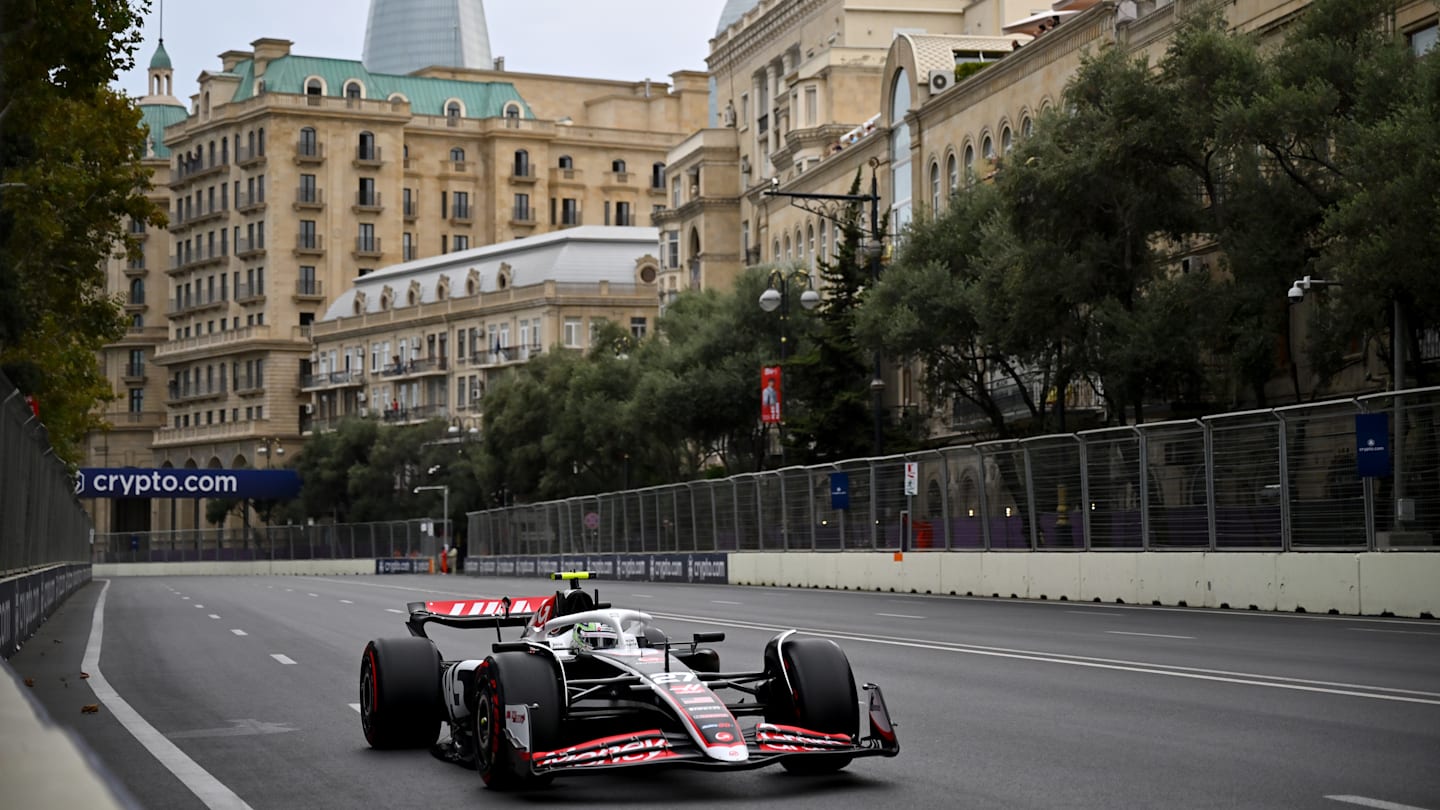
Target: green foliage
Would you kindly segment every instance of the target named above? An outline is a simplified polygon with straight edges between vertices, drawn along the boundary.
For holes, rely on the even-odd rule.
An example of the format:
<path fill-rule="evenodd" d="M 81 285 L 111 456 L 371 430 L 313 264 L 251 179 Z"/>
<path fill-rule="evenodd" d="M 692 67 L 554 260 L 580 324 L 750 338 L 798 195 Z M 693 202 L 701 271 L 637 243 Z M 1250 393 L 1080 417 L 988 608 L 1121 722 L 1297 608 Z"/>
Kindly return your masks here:
<path fill-rule="evenodd" d="M 85 433 L 101 426 L 94 407 L 111 397 L 108 384 L 94 359 L 96 350 L 124 334 L 120 304 L 105 294 L 105 262 L 115 250 L 135 256 L 139 243 L 124 231 L 127 218 L 163 228 L 165 216 L 144 196 L 150 181 L 140 162 L 145 135 L 135 105 L 108 87 L 118 71 L 131 67 L 141 14 L 149 4 L 65 0 L 44 4 L 6 1 L 3 6 L 4 27 L 0 31 L 0 238 L 0 367 L 23 389 L 36 396 L 58 456 L 77 462 Z"/>
<path fill-rule="evenodd" d="M 967 62 L 956 64 L 954 70 L 954 76 L 956 84 L 974 75 L 990 65 L 993 62 Z"/>

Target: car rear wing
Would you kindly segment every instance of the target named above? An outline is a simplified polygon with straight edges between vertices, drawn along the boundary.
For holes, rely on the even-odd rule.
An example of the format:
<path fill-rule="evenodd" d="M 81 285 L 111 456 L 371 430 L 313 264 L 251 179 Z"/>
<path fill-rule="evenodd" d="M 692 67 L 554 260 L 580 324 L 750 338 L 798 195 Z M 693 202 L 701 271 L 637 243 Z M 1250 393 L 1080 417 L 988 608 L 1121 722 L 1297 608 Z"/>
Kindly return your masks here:
<path fill-rule="evenodd" d="M 407 604 L 408 616 L 406 624 L 413 636 L 426 637 L 425 625 L 432 623 L 463 629 L 521 627 L 529 623 L 536 612 L 548 607 L 547 601 L 554 599 L 552 595 L 510 598 L 415 602 Z"/>

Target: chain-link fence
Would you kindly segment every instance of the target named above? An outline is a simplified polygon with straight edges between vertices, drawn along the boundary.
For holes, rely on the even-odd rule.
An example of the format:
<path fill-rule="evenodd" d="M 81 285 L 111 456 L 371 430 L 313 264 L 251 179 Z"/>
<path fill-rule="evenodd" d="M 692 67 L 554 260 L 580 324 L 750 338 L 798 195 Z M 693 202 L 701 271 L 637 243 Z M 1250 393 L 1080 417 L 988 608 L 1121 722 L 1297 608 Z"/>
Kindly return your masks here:
<path fill-rule="evenodd" d="M 1028 551 L 1173 550 L 1354 551 L 1399 548 L 1440 549 L 1440 387 L 1296 406 L 1013 441 L 989 442 L 908 455 L 788 469 L 469 513 L 470 554 L 621 553 L 766 550 L 1007 550 Z M 1393 475 L 1361 478 L 1356 451 L 1371 453 L 1387 443 Z M 1358 414 L 1386 414 L 1389 430 L 1374 445 L 1357 448 Z M 906 495 L 907 465 L 914 464 L 914 495 Z"/>
<path fill-rule="evenodd" d="M 245 561 L 258 560 L 358 559 L 378 558 L 435 557 L 444 541 L 444 530 L 427 519 L 375 523 L 255 526 L 247 530 L 188 530 L 99 534 L 95 542 L 95 562 Z"/>
<path fill-rule="evenodd" d="M 4 375 L 0 375 L 0 577 L 38 566 L 62 563 L 84 563 L 90 559 L 89 542 L 91 521 L 74 492 L 74 486 L 62 462 L 55 457 L 45 431 L 35 413 L 20 393 Z"/>

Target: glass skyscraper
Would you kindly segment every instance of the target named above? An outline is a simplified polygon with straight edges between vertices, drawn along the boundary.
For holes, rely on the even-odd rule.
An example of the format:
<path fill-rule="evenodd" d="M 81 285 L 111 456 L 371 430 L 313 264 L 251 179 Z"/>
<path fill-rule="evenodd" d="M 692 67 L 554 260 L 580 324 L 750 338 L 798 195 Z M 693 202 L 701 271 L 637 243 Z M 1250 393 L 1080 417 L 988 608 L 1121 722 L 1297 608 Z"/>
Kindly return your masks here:
<path fill-rule="evenodd" d="M 405 74 L 434 65 L 492 70 L 493 64 L 482 0 L 371 0 L 362 60 L 366 68 L 374 73 Z"/>

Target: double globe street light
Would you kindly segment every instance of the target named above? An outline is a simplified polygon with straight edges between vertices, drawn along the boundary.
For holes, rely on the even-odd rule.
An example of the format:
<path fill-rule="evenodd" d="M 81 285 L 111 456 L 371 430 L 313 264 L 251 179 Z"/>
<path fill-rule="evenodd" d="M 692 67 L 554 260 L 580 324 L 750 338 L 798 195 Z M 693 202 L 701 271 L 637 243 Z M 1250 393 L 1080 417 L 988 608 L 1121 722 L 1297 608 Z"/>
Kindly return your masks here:
<path fill-rule="evenodd" d="M 784 368 L 789 355 L 789 333 L 788 323 L 792 288 L 798 284 L 803 284 L 803 290 L 799 296 L 800 307 L 808 311 L 814 310 L 820 303 L 820 295 L 814 288 L 811 274 L 803 268 L 797 267 L 788 270 L 772 269 L 769 275 L 769 285 L 758 299 L 759 306 L 765 313 L 779 310 L 780 330 L 779 343 L 780 347 L 779 368 Z M 777 391 L 774 404 L 765 401 L 766 406 L 775 408 L 779 433 L 781 465 L 785 464 L 785 434 L 782 404 Z"/>

